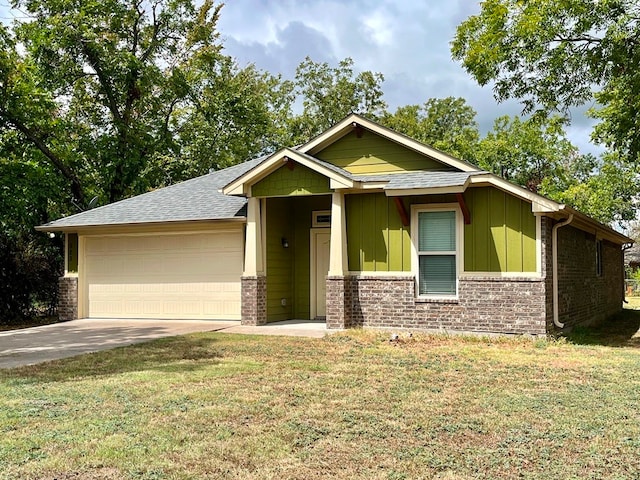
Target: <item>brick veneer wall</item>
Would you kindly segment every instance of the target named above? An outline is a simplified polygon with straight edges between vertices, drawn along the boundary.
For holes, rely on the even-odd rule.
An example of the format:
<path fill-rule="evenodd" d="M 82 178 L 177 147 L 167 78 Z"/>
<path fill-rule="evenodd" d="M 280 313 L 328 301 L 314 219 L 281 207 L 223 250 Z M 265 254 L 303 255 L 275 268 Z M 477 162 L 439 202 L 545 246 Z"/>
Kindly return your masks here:
<path fill-rule="evenodd" d="M 66 321 L 73 320 L 78 318 L 78 277 L 60 277 L 58 283 L 59 290 L 58 307 L 58 317 L 60 321 Z"/>
<path fill-rule="evenodd" d="M 383 327 L 418 329 L 484 332 L 546 334 L 545 283 L 541 278 L 523 278 L 467 277 L 460 280 L 458 300 L 427 301 L 415 298 L 414 276 L 361 276 L 344 278 L 345 294 L 343 307 L 341 297 L 332 294 L 327 296 L 328 304 L 327 326 L 332 329 L 341 326 L 337 316 L 333 317 L 329 312 L 343 310 L 344 326 Z M 327 281 L 327 292 L 337 283 L 335 278 Z M 341 304 L 334 307 L 334 303 Z"/>
<path fill-rule="evenodd" d="M 244 325 L 259 325 L 266 324 L 267 320 L 266 309 L 266 276 L 243 276 L 241 279 L 241 323 Z"/>
<path fill-rule="evenodd" d="M 568 225 L 558 229 L 558 271 L 559 293 L 559 320 L 568 328 L 581 324 L 587 325 L 600 322 L 621 310 L 624 297 L 623 282 L 623 253 L 621 247 L 607 241 L 602 241 L 602 276 L 596 275 L 596 240 L 595 236 Z"/>
<path fill-rule="evenodd" d="M 348 328 L 353 326 L 351 311 L 351 300 L 352 302 L 349 277 L 335 276 L 328 276 L 326 282 L 326 322 L 327 328 L 332 329 Z"/>

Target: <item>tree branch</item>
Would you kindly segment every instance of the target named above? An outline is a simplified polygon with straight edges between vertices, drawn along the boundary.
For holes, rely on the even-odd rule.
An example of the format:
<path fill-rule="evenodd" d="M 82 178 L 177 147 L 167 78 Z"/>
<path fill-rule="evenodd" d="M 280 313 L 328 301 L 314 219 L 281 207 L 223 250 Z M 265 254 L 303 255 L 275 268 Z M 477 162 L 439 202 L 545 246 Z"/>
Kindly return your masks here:
<path fill-rule="evenodd" d="M 75 201 L 83 205 L 84 203 L 84 195 L 80 181 L 73 171 L 54 153 L 49 148 L 39 136 L 19 120 L 9 115 L 4 110 L 0 110 L 0 115 L 4 116 L 10 124 L 11 124 L 27 138 L 62 174 L 71 184 L 71 191 Z"/>
<path fill-rule="evenodd" d="M 107 77 L 100 64 L 100 60 L 85 39 L 81 39 L 82 49 L 89 63 L 94 70 L 103 89 L 108 101 L 109 109 L 117 123 L 122 122 L 122 117 L 118 108 L 115 95 L 112 89 Z"/>

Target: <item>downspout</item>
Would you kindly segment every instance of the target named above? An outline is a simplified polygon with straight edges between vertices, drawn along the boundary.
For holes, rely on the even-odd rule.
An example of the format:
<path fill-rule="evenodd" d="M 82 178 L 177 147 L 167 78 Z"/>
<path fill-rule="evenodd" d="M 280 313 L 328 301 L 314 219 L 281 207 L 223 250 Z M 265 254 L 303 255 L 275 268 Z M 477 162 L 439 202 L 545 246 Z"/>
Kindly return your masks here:
<path fill-rule="evenodd" d="M 565 220 L 556 224 L 552 227 L 552 246 L 553 292 L 553 321 L 555 326 L 561 329 L 564 328 L 564 323 L 559 322 L 559 314 L 558 299 L 559 295 L 558 288 L 558 251 L 557 230 L 562 227 L 570 224 L 573 220 L 574 215 L 570 214 L 567 220 Z"/>

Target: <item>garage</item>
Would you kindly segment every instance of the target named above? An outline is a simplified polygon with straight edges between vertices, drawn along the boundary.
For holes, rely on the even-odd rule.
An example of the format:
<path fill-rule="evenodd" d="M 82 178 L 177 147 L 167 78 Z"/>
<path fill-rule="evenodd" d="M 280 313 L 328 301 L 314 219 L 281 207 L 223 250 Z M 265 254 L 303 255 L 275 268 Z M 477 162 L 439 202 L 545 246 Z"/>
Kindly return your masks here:
<path fill-rule="evenodd" d="M 85 315 L 90 318 L 183 319 L 216 319 L 239 320 L 241 312 L 240 278 L 242 273 L 243 253 L 242 228 L 221 231 L 203 232 L 81 236 L 82 263 L 80 285 Z"/>

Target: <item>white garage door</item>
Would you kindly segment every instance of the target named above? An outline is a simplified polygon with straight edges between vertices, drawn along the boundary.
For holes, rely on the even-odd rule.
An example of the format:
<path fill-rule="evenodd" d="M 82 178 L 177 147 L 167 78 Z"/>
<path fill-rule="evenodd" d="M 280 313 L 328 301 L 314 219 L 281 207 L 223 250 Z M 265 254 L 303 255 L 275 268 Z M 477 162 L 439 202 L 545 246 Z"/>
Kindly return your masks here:
<path fill-rule="evenodd" d="M 213 319 L 240 319 L 240 279 L 242 271 L 242 237 L 239 231 L 167 235 L 85 237 L 86 298 L 89 318 Z"/>

